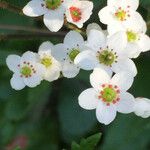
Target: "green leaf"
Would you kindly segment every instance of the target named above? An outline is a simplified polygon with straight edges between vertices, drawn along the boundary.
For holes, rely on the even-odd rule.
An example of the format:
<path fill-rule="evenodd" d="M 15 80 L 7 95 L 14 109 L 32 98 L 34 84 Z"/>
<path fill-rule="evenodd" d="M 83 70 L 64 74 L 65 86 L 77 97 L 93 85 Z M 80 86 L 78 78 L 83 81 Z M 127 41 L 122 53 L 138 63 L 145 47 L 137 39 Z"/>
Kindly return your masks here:
<path fill-rule="evenodd" d="M 79 145 L 75 142 L 72 143 L 72 148 L 70 149 L 75 150 L 86 150 L 84 149 L 89 150 L 94 150 L 100 139 L 102 134 L 101 133 L 97 133 L 97 134 L 91 136 L 86 139 L 82 139 L 80 143 L 80 145 Z"/>

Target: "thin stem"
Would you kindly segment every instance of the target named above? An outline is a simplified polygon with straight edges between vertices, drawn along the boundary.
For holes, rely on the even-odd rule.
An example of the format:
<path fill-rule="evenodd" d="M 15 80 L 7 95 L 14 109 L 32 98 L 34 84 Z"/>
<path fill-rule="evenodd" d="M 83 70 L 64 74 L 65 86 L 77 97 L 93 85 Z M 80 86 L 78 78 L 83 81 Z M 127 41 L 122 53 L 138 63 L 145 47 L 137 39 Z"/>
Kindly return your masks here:
<path fill-rule="evenodd" d="M 54 36 L 58 38 L 63 38 L 64 37 L 66 33 L 64 32 L 65 33 L 61 32 L 62 33 L 58 32 L 56 33 L 52 33 L 54 34 L 49 33 L 45 34 L 47 33 L 42 34 L 44 33 L 39 33 L 25 34 L 18 34 L 20 33 L 16 34 L 0 34 L 0 41 L 9 40 L 21 40 L 19 39 L 24 40 L 31 40 L 35 39 L 48 38 L 53 38 Z"/>

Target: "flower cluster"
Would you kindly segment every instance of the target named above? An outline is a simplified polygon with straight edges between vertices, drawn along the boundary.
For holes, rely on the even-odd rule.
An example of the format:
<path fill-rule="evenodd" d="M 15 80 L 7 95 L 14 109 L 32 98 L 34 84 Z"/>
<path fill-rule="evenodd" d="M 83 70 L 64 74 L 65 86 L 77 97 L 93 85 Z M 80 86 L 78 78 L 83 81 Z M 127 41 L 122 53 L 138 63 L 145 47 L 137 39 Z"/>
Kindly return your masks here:
<path fill-rule="evenodd" d="M 50 42 L 44 42 L 40 47 L 38 53 L 34 53 L 29 51 L 24 53 L 21 57 L 16 55 L 9 55 L 6 61 L 10 70 L 14 72 L 11 82 L 11 86 L 16 90 L 22 90 L 25 86 L 34 87 L 40 84 L 42 80 L 46 80 L 50 82 L 58 79 L 61 75 L 67 78 L 74 78 L 79 73 L 80 69 L 87 70 L 93 70 L 93 72 L 90 76 L 90 81 L 92 88 L 88 88 L 79 95 L 79 105 L 83 108 L 89 110 L 96 109 L 96 116 L 99 122 L 108 125 L 114 120 L 118 112 L 126 114 L 133 112 L 138 116 L 145 118 L 150 117 L 150 101 L 145 98 L 137 98 L 135 99 L 133 95 L 126 91 L 133 85 L 134 78 L 137 74 L 137 69 L 132 59 L 138 57 L 142 51 L 143 52 L 150 50 L 150 39 L 146 34 L 146 24 L 141 15 L 136 11 L 139 5 L 139 0 L 107 0 L 107 6 L 100 10 L 98 14 L 101 22 L 107 25 L 107 30 L 102 30 L 98 24 L 93 23 L 88 25 L 86 33 L 87 37 L 85 41 L 81 34 L 76 31 L 70 31 L 65 37 L 63 43 L 61 43 L 54 45 Z M 82 28 L 84 22 L 88 20 L 92 13 L 93 3 L 88 1 L 74 0 L 31 0 L 23 9 L 24 14 L 33 17 L 44 15 L 44 22 L 50 31 L 57 31 L 64 25 L 64 14 L 66 20 L 80 28 Z"/>

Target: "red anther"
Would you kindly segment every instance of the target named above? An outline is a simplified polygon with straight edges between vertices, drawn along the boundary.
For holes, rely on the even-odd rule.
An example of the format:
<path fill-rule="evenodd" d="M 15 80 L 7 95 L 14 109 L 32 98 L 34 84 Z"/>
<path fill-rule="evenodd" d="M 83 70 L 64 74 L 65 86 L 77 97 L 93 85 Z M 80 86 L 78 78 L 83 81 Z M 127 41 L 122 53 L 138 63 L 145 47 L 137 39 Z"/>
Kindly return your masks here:
<path fill-rule="evenodd" d="M 120 93 L 120 90 L 115 91 L 118 93 Z"/>
<path fill-rule="evenodd" d="M 103 97 L 99 96 L 97 97 L 100 99 Z"/>
<path fill-rule="evenodd" d="M 24 75 L 20 75 L 21 79 L 23 76 Z"/>
<path fill-rule="evenodd" d="M 103 89 L 105 86 L 105 84 L 102 84 Z"/>
<path fill-rule="evenodd" d="M 26 64 L 26 61 L 22 62 L 25 64 Z"/>
<path fill-rule="evenodd" d="M 28 76 L 25 76 L 25 78 L 28 78 Z"/>
<path fill-rule="evenodd" d="M 112 85 L 109 85 L 109 88 L 112 88 Z"/>
<path fill-rule="evenodd" d="M 102 91 L 99 93 L 102 95 L 105 93 Z"/>
<path fill-rule="evenodd" d="M 113 87 L 116 89 L 119 87 L 116 85 Z"/>
<path fill-rule="evenodd" d="M 117 98 L 116 101 L 120 101 L 120 98 Z"/>
<path fill-rule="evenodd" d="M 29 65 L 30 63 L 31 62 L 26 63 Z"/>
<path fill-rule="evenodd" d="M 115 13 L 116 17 L 118 14 L 119 13 Z"/>
<path fill-rule="evenodd" d="M 113 103 L 114 104 L 117 102 L 114 100 Z"/>
<path fill-rule="evenodd" d="M 36 71 L 32 72 L 35 73 L 36 73 Z"/>
<path fill-rule="evenodd" d="M 34 65 L 30 65 L 31 69 L 33 66 Z"/>
<path fill-rule="evenodd" d="M 127 7 L 128 8 L 130 8 L 129 4 Z"/>
<path fill-rule="evenodd" d="M 110 103 L 105 104 L 108 106 L 110 106 Z"/>
<path fill-rule="evenodd" d="M 102 101 L 105 102 L 107 101 L 103 98 Z"/>
<path fill-rule="evenodd" d="M 128 14 L 128 17 L 130 17 L 130 14 Z"/>
<path fill-rule="evenodd" d="M 120 10 L 123 8 L 119 7 Z"/>
<path fill-rule="evenodd" d="M 44 4 L 42 2 L 41 6 L 44 7 Z"/>
<path fill-rule="evenodd" d="M 20 64 L 18 64 L 18 67 L 20 67 Z"/>

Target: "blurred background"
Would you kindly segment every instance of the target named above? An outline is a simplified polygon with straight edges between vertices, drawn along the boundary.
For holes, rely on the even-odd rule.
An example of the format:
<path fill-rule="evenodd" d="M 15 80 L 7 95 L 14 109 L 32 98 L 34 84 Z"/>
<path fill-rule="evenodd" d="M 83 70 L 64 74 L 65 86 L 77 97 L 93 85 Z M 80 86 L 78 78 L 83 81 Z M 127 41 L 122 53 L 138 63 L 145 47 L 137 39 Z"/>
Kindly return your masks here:
<path fill-rule="evenodd" d="M 113 123 L 108 126 L 105 126 L 97 122 L 95 115 L 95 111 L 87 111 L 79 107 L 78 102 L 78 95 L 85 89 L 90 88 L 89 77 L 90 72 L 81 71 L 77 77 L 73 79 L 67 79 L 63 78 L 51 83 L 47 82 L 42 82 L 42 84 L 33 89 L 27 88 L 21 91 L 16 91 L 10 88 L 10 79 L 12 75 L 12 72 L 8 70 L 5 62 L 6 58 L 9 54 L 16 54 L 20 55 L 27 50 L 37 52 L 39 45 L 44 41 L 50 40 L 54 43 L 58 43 L 63 41 L 64 36 L 69 30 L 64 27 L 60 32 L 53 34 L 48 31 L 40 19 L 32 18 L 13 12 L 15 10 L 10 11 L 0 8 L 0 150 L 12 150 L 17 144 L 27 150 L 53 150 L 70 149 L 72 141 L 76 141 L 78 144 L 82 137 L 85 137 L 102 131 L 102 138 L 96 150 L 150 150 L 150 119 L 143 119 L 138 117 L 133 114 L 125 115 L 119 114 Z M 143 54 L 137 59 L 135 60 L 138 70 L 138 74 L 130 91 L 135 97 L 141 96 L 150 98 L 150 53 L 148 52 Z M 96 22 L 105 29 L 106 27 L 102 25 L 99 21 L 97 13 L 102 7 L 106 5 L 106 0 L 93 0 L 94 4 L 94 12 L 89 21 L 84 25 L 85 29 L 88 23 Z M 146 21 L 149 29 L 148 34 L 150 33 L 150 0 L 141 0 L 139 9 L 138 10 L 142 15 Z M 4 0 L 0 2 L 7 2 L 12 5 L 16 6 L 15 8 L 19 13 L 21 8 L 23 8 L 29 0 Z"/>

